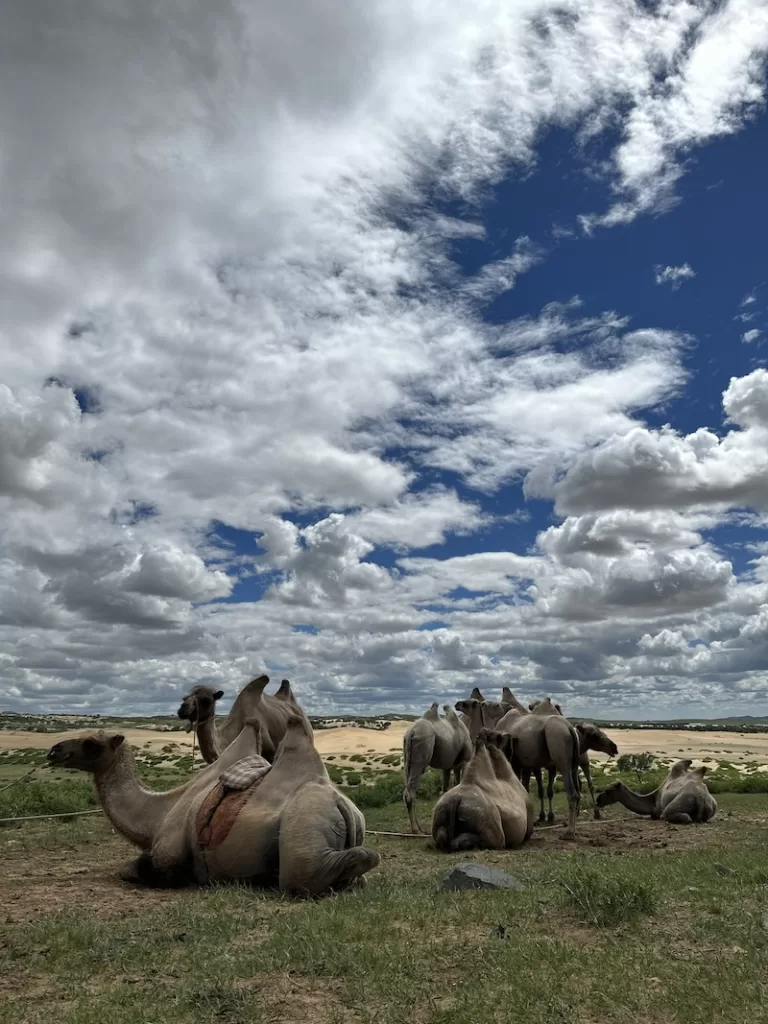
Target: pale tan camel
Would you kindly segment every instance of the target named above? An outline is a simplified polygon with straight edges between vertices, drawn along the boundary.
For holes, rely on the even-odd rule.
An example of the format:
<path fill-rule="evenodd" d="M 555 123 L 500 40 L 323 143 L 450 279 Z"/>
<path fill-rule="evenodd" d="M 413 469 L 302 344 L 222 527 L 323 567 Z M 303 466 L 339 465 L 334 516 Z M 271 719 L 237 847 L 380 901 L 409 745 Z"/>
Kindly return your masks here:
<path fill-rule="evenodd" d="M 468 730 L 448 705 L 444 706 L 445 718 L 439 718 L 438 705 L 435 701 L 421 718 L 416 720 L 407 730 L 403 739 L 405 784 L 403 799 L 408 812 L 412 832 L 417 833 L 422 831 L 416 816 L 416 799 L 420 778 L 429 766 L 442 771 L 443 775 L 442 782 L 443 792 L 447 792 L 451 784 L 451 771 L 456 785 L 460 782 L 462 770 L 471 757 L 472 747 Z"/>
<path fill-rule="evenodd" d="M 484 710 L 487 722 L 492 725 L 496 722 L 512 707 L 506 703 L 503 697 L 501 702 L 487 701 L 479 689 L 480 688 L 474 687 L 468 699 L 478 701 L 484 705 Z M 469 729 L 469 716 L 463 713 L 459 717 Z M 504 688 L 508 692 L 508 688 Z"/>
<path fill-rule="evenodd" d="M 457 701 L 454 708 L 460 712 L 461 719 L 467 727 L 471 741 L 474 743 L 482 729 L 491 727 L 495 721 L 488 710 L 488 702 L 471 696 L 469 699 Z"/>
<path fill-rule="evenodd" d="M 365 826 L 361 812 L 332 785 L 301 715 L 290 716 L 274 762 L 255 788 L 250 792 L 221 844 L 202 846 L 198 832 L 198 812 L 212 788 L 210 783 L 220 774 L 222 761 L 200 772 L 188 793 L 183 793 L 170 809 L 154 834 L 150 850 L 122 869 L 122 878 L 150 885 L 204 884 L 217 881 L 238 880 L 304 895 L 322 895 L 359 882 L 364 874 L 379 863 L 379 854 L 362 848 Z M 121 747 L 109 733 L 102 756 Z M 80 765 L 70 756 L 67 766 L 94 770 L 90 761 Z M 199 778 L 208 774 L 207 786 L 199 784 Z"/>
<path fill-rule="evenodd" d="M 288 717 L 298 712 L 312 735 L 311 727 L 305 714 L 296 701 L 288 680 L 283 680 L 279 689 L 273 696 L 263 692 L 270 679 L 266 674 L 250 681 L 238 695 L 229 713 L 221 723 L 215 721 L 215 704 L 223 695 L 223 691 L 204 685 L 196 685 L 184 696 L 177 715 L 187 720 L 196 731 L 201 753 L 206 762 L 213 763 L 222 751 L 240 731 L 246 718 L 257 718 L 261 724 L 262 748 L 263 755 L 270 762 L 274 759 L 278 745 L 284 734 Z"/>
<path fill-rule="evenodd" d="M 572 725 L 550 703 L 543 705 L 539 702 L 531 713 L 524 713 L 515 709 L 507 713 L 496 725 L 495 730 L 515 737 L 519 769 L 523 785 L 527 791 L 532 773 L 536 777 L 541 809 L 539 820 L 544 820 L 544 801 L 543 784 L 541 772 L 553 765 L 562 776 L 569 808 L 568 824 L 563 838 L 573 838 L 580 804 L 580 790 L 578 776 L 580 752 L 578 734 Z"/>
<path fill-rule="evenodd" d="M 508 761 L 499 750 L 488 746 L 482 735 L 475 740 L 473 756 L 459 785 L 441 797 L 434 810 L 432 832 L 437 849 L 446 852 L 474 849 L 511 849 L 519 847 L 533 832 L 533 805 Z"/>
<path fill-rule="evenodd" d="M 199 770 L 187 783 L 166 791 L 152 791 L 143 786 L 137 774 L 133 753 L 123 734 L 101 730 L 79 733 L 52 746 L 47 755 L 48 762 L 59 767 L 82 770 L 92 774 L 100 804 L 115 830 L 129 842 L 144 850 L 150 850 L 166 818 L 182 797 L 204 792 L 215 784 L 220 774 L 244 758 L 259 755 L 261 746 L 258 721 L 249 720 L 235 739 L 224 751 L 216 764 Z"/>
<path fill-rule="evenodd" d="M 588 751 L 591 750 L 613 756 L 618 755 L 618 748 L 603 730 L 590 723 L 574 722 L 572 724 L 578 734 L 580 747 L 579 766 L 585 777 L 592 802 L 594 818 L 600 820 L 600 813 L 594 790 Z M 528 788 L 531 774 L 535 777 L 540 805 L 539 823 L 546 821 L 551 823 L 555 820 L 552 805 L 557 768 L 554 763 L 547 767 L 548 776 L 547 795 L 549 814 L 545 817 L 544 809 L 544 790 L 541 768 L 522 772 L 522 783 Z M 554 704 L 549 697 L 530 704 L 530 710 L 520 713 L 544 716 L 564 716 L 560 704 Z M 520 716 L 512 712 L 498 722 L 496 728 L 503 732 L 508 731 L 512 723 Z M 580 789 L 580 783 L 577 771 L 576 780 Z"/>
<path fill-rule="evenodd" d="M 708 769 L 704 766 L 691 770 L 691 759 L 682 759 L 672 766 L 667 777 L 657 789 L 647 794 L 637 794 L 620 782 L 614 783 L 598 796 L 597 803 L 601 808 L 618 801 L 635 813 L 677 824 L 706 823 L 716 814 L 717 803 L 710 793 L 703 778 Z"/>

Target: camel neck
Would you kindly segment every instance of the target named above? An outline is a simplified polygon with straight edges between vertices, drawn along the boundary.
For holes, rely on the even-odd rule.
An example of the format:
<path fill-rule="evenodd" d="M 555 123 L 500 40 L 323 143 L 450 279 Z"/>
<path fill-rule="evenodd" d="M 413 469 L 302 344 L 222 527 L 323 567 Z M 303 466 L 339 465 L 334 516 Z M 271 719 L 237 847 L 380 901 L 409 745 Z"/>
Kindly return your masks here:
<path fill-rule="evenodd" d="M 211 717 L 196 726 L 197 738 L 201 754 L 207 763 L 212 763 L 218 759 L 221 748 L 223 749 L 220 736 L 216 725 L 215 716 L 211 714 Z"/>
<path fill-rule="evenodd" d="M 656 806 L 656 802 L 658 789 L 648 794 L 637 794 L 621 783 L 616 794 L 617 800 L 624 806 L 635 813 L 647 815 L 652 814 Z"/>
<path fill-rule="evenodd" d="M 127 840 L 143 849 L 150 849 L 156 831 L 170 809 L 177 801 L 184 786 L 162 793 L 156 793 L 143 788 L 137 775 L 133 756 L 127 744 L 122 744 L 115 760 L 109 768 L 94 776 L 98 796 L 103 809 L 115 829 Z"/>

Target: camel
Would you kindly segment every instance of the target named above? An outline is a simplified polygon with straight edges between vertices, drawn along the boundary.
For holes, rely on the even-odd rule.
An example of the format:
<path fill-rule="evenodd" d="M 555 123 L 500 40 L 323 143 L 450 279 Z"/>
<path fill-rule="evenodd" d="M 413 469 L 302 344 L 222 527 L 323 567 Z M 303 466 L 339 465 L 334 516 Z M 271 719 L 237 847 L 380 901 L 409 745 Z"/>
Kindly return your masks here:
<path fill-rule="evenodd" d="M 574 727 L 550 704 L 542 707 L 540 701 L 529 714 L 514 709 L 508 712 L 495 726 L 496 731 L 512 736 L 516 741 L 516 754 L 523 786 L 527 792 L 531 774 L 536 776 L 541 808 L 539 820 L 544 820 L 544 803 L 542 771 L 552 766 L 562 775 L 569 808 L 568 824 L 563 837 L 568 839 L 575 837 L 575 826 L 580 804 L 580 789 L 578 775 L 580 764 L 579 736 Z"/>
<path fill-rule="evenodd" d="M 432 832 L 437 849 L 446 852 L 473 849 L 513 849 L 519 847 L 533 832 L 533 806 L 528 795 L 508 761 L 499 750 L 487 744 L 484 736 L 480 734 L 475 741 L 473 755 L 460 784 L 440 798 L 434 810 Z"/>
<path fill-rule="evenodd" d="M 500 718 L 511 709 L 503 697 L 501 702 L 487 701 L 478 688 L 474 687 L 468 699 L 478 701 L 484 705 L 484 709 L 487 722 L 491 725 L 500 719 Z M 460 718 L 469 729 L 469 716 L 461 713 Z M 509 693 L 510 692 L 507 687 L 503 688 Z"/>
<path fill-rule="evenodd" d="M 318 896 L 362 883 L 364 874 L 380 863 L 379 855 L 362 847 L 365 831 L 364 818 L 356 806 L 333 787 L 299 710 L 290 715 L 272 767 L 260 757 L 255 785 L 239 795 L 240 810 L 219 842 L 202 842 L 200 815 L 212 793 L 211 783 L 221 772 L 222 759 L 197 775 L 188 792 L 181 793 L 153 834 L 150 850 L 123 867 L 120 874 L 126 880 L 157 886 L 240 880 L 306 896 Z M 108 766 L 100 768 L 102 787 L 109 788 L 115 755 L 123 746 L 121 736 L 106 733 L 97 756 Z M 79 764 L 77 756 L 68 756 L 66 765 L 93 771 L 93 759 Z M 251 723 L 257 735 L 260 731 L 260 722 Z M 131 828 L 123 821 L 123 835 Z"/>
<path fill-rule="evenodd" d="M 165 819 L 181 798 L 202 791 L 214 784 L 220 773 L 244 758 L 260 754 L 259 722 L 249 719 L 236 738 L 224 751 L 216 764 L 200 770 L 187 783 L 166 791 L 151 791 L 142 786 L 137 773 L 133 754 L 123 734 L 101 730 L 84 732 L 61 741 L 50 748 L 47 757 L 50 764 L 69 769 L 78 769 L 92 774 L 100 804 L 115 830 L 129 842 L 143 850 L 150 850 Z"/>
<path fill-rule="evenodd" d="M 618 747 L 602 729 L 590 723 L 574 722 L 572 724 L 578 735 L 580 751 L 578 764 L 585 777 L 592 803 L 594 819 L 599 821 L 601 816 L 594 789 L 588 751 L 602 752 L 611 757 L 618 755 Z M 547 795 L 549 810 L 546 820 L 551 823 L 555 820 L 552 805 L 557 767 L 553 764 L 547 767 L 548 776 Z M 537 778 L 540 807 L 539 823 L 544 821 L 544 803 L 540 773 Z M 581 786 L 577 773 L 577 785 Z"/>
<path fill-rule="evenodd" d="M 444 708 L 445 718 L 439 718 L 438 705 L 435 701 L 423 716 L 415 721 L 407 730 L 403 740 L 405 785 L 403 793 L 403 800 L 408 811 L 412 832 L 422 833 L 416 814 L 416 799 L 420 778 L 428 767 L 438 768 L 443 774 L 442 788 L 444 794 L 450 787 L 450 776 L 453 771 L 455 784 L 460 783 L 462 770 L 473 754 L 469 731 L 447 704 Z"/>
<path fill-rule="evenodd" d="M 252 680 L 240 691 L 228 715 L 220 725 L 215 722 L 215 704 L 223 696 L 223 692 L 201 684 L 193 687 L 184 697 L 178 711 L 178 716 L 190 723 L 189 727 L 196 730 L 202 756 L 207 763 L 213 763 L 220 754 L 239 732 L 246 718 L 257 718 L 261 724 L 263 756 L 269 761 L 273 761 L 280 741 L 285 731 L 286 723 L 291 714 L 297 712 L 303 717 L 311 735 L 311 725 L 296 701 L 288 680 L 283 680 L 279 689 L 274 695 L 265 694 L 264 689 L 270 680 L 266 674 Z"/>
<path fill-rule="evenodd" d="M 592 802 L 594 818 L 600 821 L 600 813 L 595 794 L 588 755 L 589 750 L 605 753 L 609 756 L 615 756 L 618 752 L 617 745 L 603 731 L 591 723 L 576 722 L 572 723 L 578 735 L 580 747 L 579 766 L 585 777 Z M 547 795 L 549 812 L 545 819 L 544 808 L 544 792 L 541 768 L 523 772 L 522 779 L 524 786 L 529 787 L 531 773 L 535 777 L 540 805 L 539 824 L 547 820 L 550 824 L 555 820 L 552 805 L 557 768 L 554 763 L 547 767 L 548 776 Z M 496 724 L 496 730 L 507 732 L 522 714 L 532 714 L 542 716 L 564 716 L 560 704 L 554 704 L 548 697 L 529 705 L 530 710 L 519 712 L 510 712 Z M 581 788 L 577 770 L 576 777 L 577 785 Z"/>
<path fill-rule="evenodd" d="M 496 722 L 488 711 L 488 702 L 471 696 L 469 699 L 456 702 L 455 709 L 460 712 L 461 719 L 467 728 L 472 744 L 476 740 L 481 730 L 492 726 Z"/>
<path fill-rule="evenodd" d="M 703 778 L 708 769 L 704 766 L 691 770 L 691 759 L 682 759 L 673 765 L 667 777 L 656 790 L 647 794 L 637 794 L 620 782 L 613 783 L 597 797 L 597 806 L 603 807 L 618 801 L 633 812 L 676 824 L 706 823 L 716 814 L 717 803 L 710 793 Z"/>

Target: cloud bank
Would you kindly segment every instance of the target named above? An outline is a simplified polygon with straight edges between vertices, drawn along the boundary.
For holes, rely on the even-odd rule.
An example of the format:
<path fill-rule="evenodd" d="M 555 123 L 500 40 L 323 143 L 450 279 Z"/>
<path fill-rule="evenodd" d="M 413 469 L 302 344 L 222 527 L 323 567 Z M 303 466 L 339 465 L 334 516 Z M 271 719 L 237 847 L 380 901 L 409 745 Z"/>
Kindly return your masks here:
<path fill-rule="evenodd" d="M 483 315 L 489 304 L 547 261 L 545 241 L 521 235 L 470 275 L 453 258 L 456 241 L 485 238 L 480 202 L 502 179 L 535 173 L 540 135 L 555 126 L 573 133 L 584 151 L 601 138 L 610 158 L 589 170 L 604 184 L 605 206 L 581 212 L 587 233 L 670 209 L 692 148 L 739 131 L 764 105 L 768 4 L 748 0 L 711 6 L 665 0 L 651 7 L 622 0 L 414 3 L 207 5 L 196 0 L 121 11 L 105 0 L 82 0 L 73 7 L 31 0 L 11 6 L 0 43 L 0 227 L 5 247 L 0 288 L 0 698 L 5 708 L 163 711 L 189 682 L 216 681 L 231 697 L 249 673 L 286 673 L 313 710 L 414 707 L 475 685 L 564 694 L 572 710 L 686 704 L 763 693 L 768 598 L 761 553 L 739 574 L 716 544 L 718 528 L 765 512 L 768 379 L 762 370 L 732 380 L 722 396 L 726 432 L 650 429 L 641 418 L 686 388 L 685 336 L 606 311 L 597 317 L 562 299 L 500 325 Z M 522 484 L 527 498 L 552 502 L 556 522 L 529 544 L 515 544 L 514 525 L 527 511 L 496 504 L 495 495 Z M 483 550 L 483 536 L 507 523 L 506 548 Z M 667 267 L 673 286 L 693 270 Z M 459 537 L 475 551 L 446 550 Z"/>

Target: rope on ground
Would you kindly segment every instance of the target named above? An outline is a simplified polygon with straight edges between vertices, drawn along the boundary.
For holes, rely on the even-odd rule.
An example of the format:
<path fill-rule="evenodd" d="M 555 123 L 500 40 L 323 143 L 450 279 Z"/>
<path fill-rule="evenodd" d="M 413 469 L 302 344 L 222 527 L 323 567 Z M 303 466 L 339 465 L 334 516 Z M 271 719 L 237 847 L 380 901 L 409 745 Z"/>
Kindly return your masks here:
<path fill-rule="evenodd" d="M 32 775 L 36 771 L 38 766 L 35 766 L 26 773 L 13 781 L 8 785 L 0 789 L 0 794 L 6 791 L 15 785 Z"/>
<path fill-rule="evenodd" d="M 78 811 L 22 816 L 0 818 L 0 824 L 12 822 L 22 822 L 26 821 L 56 818 L 71 818 L 91 814 L 103 814 L 104 812 L 100 809 L 94 809 L 92 810 Z"/>

